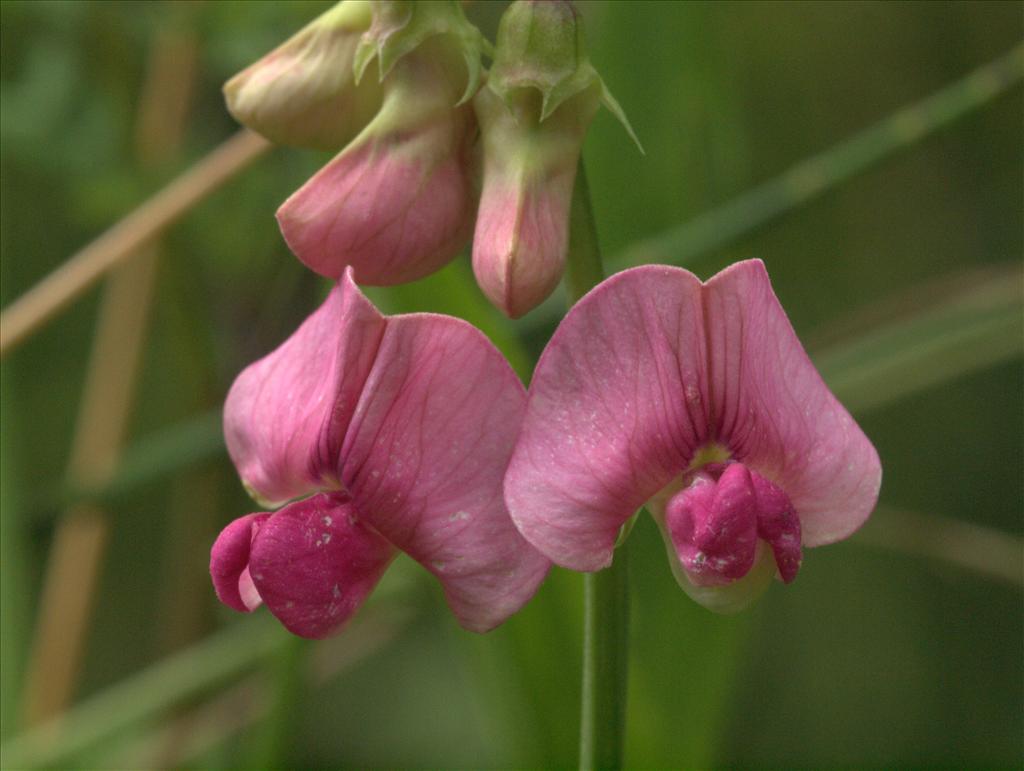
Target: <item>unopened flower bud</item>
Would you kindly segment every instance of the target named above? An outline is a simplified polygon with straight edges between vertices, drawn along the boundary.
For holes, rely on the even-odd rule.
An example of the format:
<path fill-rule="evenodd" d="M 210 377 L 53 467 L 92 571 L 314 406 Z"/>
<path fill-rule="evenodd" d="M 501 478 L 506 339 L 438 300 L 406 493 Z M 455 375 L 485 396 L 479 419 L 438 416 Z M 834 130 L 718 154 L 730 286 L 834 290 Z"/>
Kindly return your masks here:
<path fill-rule="evenodd" d="M 238 121 L 280 144 L 336 151 L 357 135 L 379 109 L 381 102 L 381 90 L 376 78 L 356 83 L 354 64 L 356 51 L 372 20 L 372 4 L 364 0 L 344 0 L 313 21 L 276 49 L 229 80 L 224 88 L 228 109 Z"/>
<path fill-rule="evenodd" d="M 566 1 L 519 0 L 506 11 L 499 28 L 495 61 L 487 82 L 473 100 L 484 144 L 484 182 L 473 247 L 473 267 L 481 287 L 494 304 L 513 319 L 524 314 L 546 299 L 562 276 L 568 247 L 570 206 L 578 161 L 587 129 L 601 104 L 607 106 L 633 136 L 627 120 L 586 55 L 582 26 L 571 3 Z"/>
<path fill-rule="evenodd" d="M 291 250 L 304 264 L 321 275 L 336 278 L 351 265 L 360 284 L 391 285 L 413 280 L 435 272 L 459 252 L 469 236 L 473 216 L 474 188 L 466 161 L 473 124 L 470 107 L 452 108 L 457 94 L 432 78 L 436 72 L 433 62 L 414 55 L 403 60 L 388 77 L 392 79 L 382 110 L 364 132 L 287 200 L 276 212 L 280 229 Z"/>
<path fill-rule="evenodd" d="M 459 252 L 470 235 L 477 188 L 468 155 L 476 132 L 472 106 L 460 103 L 477 88 L 482 35 L 466 21 L 457 2 L 375 2 L 374 18 L 356 53 L 355 76 L 360 83 L 377 79 L 366 71 L 374 57 L 378 57 L 383 103 L 377 115 L 347 147 L 282 205 L 276 216 L 288 245 L 304 264 L 321 274 L 335 279 L 350 265 L 359 283 L 389 285 L 415 280 L 439 269 Z"/>

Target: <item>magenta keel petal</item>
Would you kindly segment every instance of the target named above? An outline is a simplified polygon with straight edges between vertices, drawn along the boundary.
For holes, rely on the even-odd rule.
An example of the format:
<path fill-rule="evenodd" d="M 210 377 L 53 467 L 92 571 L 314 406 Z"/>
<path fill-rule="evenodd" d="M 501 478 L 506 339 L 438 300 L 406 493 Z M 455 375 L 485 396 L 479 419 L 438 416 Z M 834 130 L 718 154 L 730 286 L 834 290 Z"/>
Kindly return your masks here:
<path fill-rule="evenodd" d="M 216 593 L 222 603 L 240 612 L 249 612 L 259 605 L 259 595 L 252 592 L 248 569 L 252 541 L 261 524 L 271 515 L 263 513 L 255 513 L 238 518 L 223 529 L 211 548 L 210 572 Z"/>
<path fill-rule="evenodd" d="M 367 525 L 345 494 L 334 493 L 319 495 L 288 505 L 265 522 L 253 542 L 249 565 L 253 583 L 270 611 L 293 633 L 307 638 L 322 638 L 340 629 L 362 604 L 375 586 L 395 554 L 394 547 Z"/>
<path fill-rule="evenodd" d="M 802 559 L 799 521 L 788 498 L 780 489 L 740 463 L 732 462 L 725 464 L 711 464 L 695 474 L 687 486 L 670 499 L 665 510 L 665 523 L 679 560 L 689 579 L 696 586 L 722 585 L 746 576 L 754 565 L 758 539 L 765 541 L 771 547 L 780 577 L 787 583 L 795 578 Z"/>
<path fill-rule="evenodd" d="M 757 509 L 757 532 L 759 537 L 771 546 L 781 581 L 788 584 L 794 580 L 802 562 L 802 532 L 800 520 L 787 495 L 778 487 L 755 472 L 750 472 L 751 482 Z"/>
<path fill-rule="evenodd" d="M 699 586 L 723 584 L 745 576 L 753 565 L 757 540 L 757 503 L 748 469 L 740 464 L 731 464 L 717 480 L 706 472 L 699 473 L 688 487 L 670 501 L 666 509 L 666 523 L 681 562 L 692 582 Z"/>

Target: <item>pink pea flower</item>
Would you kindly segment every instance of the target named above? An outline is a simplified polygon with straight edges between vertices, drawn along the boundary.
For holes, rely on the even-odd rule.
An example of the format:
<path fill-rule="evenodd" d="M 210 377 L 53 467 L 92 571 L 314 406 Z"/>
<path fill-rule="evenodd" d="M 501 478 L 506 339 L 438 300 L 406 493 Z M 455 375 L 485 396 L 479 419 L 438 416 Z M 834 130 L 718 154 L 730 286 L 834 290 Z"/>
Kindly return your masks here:
<path fill-rule="evenodd" d="M 801 564 L 801 547 L 828 544 L 849 536 L 866 520 L 877 500 L 882 470 L 874 447 L 822 380 L 805 353 L 771 287 L 762 262 L 753 260 L 735 264 L 704 283 L 684 269 L 651 265 L 624 271 L 601 283 L 569 312 L 544 352 L 533 376 L 524 423 L 505 480 L 506 501 L 516 525 L 529 541 L 557 564 L 590 572 L 609 566 L 620 530 L 645 502 L 662 529 L 673 570 L 682 588 L 701 604 L 723 613 L 741 609 L 765 589 L 773 575 L 792 582 Z"/>
<path fill-rule="evenodd" d="M 316 312 L 279 348 L 240 373 L 224 405 L 227 448 L 248 490 L 269 507 L 292 501 L 275 512 L 249 514 L 227 525 L 211 549 L 211 575 L 220 600 L 239 611 L 250 611 L 262 603 L 294 634 L 318 639 L 338 630 L 366 598 L 398 550 L 406 552 L 440 580 L 451 608 L 464 628 L 483 633 L 518 610 L 535 592 L 550 564 L 516 532 L 502 499 L 502 478 L 525 407 L 525 390 L 504 359 L 479 331 L 459 319 L 427 313 L 384 318 L 361 293 L 348 271 Z"/>

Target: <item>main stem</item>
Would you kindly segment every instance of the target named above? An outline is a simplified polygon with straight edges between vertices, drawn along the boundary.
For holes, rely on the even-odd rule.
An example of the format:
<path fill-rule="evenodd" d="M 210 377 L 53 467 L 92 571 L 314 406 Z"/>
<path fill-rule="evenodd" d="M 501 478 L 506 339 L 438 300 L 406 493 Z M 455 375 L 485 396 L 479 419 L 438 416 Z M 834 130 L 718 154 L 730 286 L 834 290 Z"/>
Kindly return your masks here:
<path fill-rule="evenodd" d="M 626 553 L 620 548 L 611 567 L 601 571 L 584 575 L 585 606 L 584 611 L 583 670 L 581 705 L 580 769 L 618 769 L 622 765 L 628 657 L 628 595 Z M 585 171 L 581 160 L 572 199 L 569 250 L 565 283 L 572 305 L 604 278 L 596 228 Z"/>

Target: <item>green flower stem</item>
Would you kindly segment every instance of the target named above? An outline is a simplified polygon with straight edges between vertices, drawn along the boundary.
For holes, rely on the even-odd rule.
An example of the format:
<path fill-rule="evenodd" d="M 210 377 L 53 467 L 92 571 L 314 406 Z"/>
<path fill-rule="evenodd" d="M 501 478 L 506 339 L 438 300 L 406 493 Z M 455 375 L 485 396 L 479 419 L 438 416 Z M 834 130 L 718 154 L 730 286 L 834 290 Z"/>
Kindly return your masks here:
<path fill-rule="evenodd" d="M 611 567 L 598 572 L 585 574 L 584 643 L 580 748 L 580 769 L 619 769 L 622 764 L 625 722 L 628 655 L 628 619 L 629 613 L 626 548 L 619 548 Z"/>
<path fill-rule="evenodd" d="M 251 753 L 252 767 L 273 771 L 286 768 L 294 747 L 305 683 L 308 679 L 306 673 L 311 645 L 309 640 L 303 639 L 281 630 L 281 635 L 285 638 L 280 648 L 274 655 L 269 667 L 271 700 L 269 713 Z"/>
<path fill-rule="evenodd" d="M 584 615 L 583 672 L 581 703 L 580 769 L 616 769 L 622 766 L 628 655 L 628 592 L 625 550 L 620 548 L 611 567 L 601 571 L 584 575 L 585 608 Z M 604 278 L 595 222 L 586 177 L 581 161 L 572 199 L 569 248 L 565 281 L 571 304 L 576 302 Z"/>
<path fill-rule="evenodd" d="M 582 160 L 579 164 L 571 205 L 570 220 L 570 233 L 565 280 L 570 306 L 576 302 L 605 278 L 604 274 L 595 221 L 590 198 L 589 187 Z"/>

